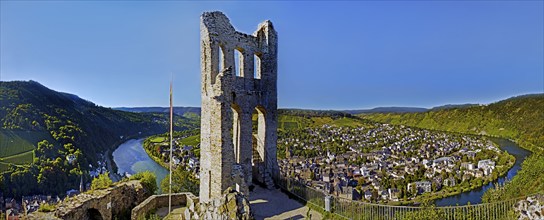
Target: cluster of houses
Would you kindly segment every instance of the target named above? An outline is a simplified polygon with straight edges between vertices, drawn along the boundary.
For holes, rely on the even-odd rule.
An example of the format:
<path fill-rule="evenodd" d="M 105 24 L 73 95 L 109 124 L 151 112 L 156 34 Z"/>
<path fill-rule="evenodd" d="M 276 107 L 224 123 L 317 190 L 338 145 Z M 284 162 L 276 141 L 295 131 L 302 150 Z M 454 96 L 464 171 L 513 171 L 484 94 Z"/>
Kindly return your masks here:
<path fill-rule="evenodd" d="M 495 152 L 501 152 L 498 148 L 488 141 L 478 137 L 460 136 L 445 133 L 385 124 L 375 124 L 371 127 L 338 127 L 326 125 L 318 128 L 307 128 L 307 133 L 296 136 L 280 137 L 278 144 L 283 144 L 287 152 L 288 157 L 279 161 L 280 168 L 282 175 L 293 178 L 306 185 L 339 196 L 355 200 L 364 199 L 370 201 L 398 201 L 405 198 L 409 200 L 422 193 L 440 190 L 444 187 L 452 187 L 461 182 L 474 178 L 486 178 L 494 172 L 498 156 L 479 160 L 477 156 L 484 150 Z M 292 148 L 302 148 L 307 151 L 316 149 L 320 152 L 326 152 L 308 159 L 300 155 L 293 155 Z M 331 152 L 330 145 L 340 145 L 343 151 Z"/>
<path fill-rule="evenodd" d="M 41 204 L 47 203 L 51 204 L 52 203 L 57 203 L 61 201 L 60 197 L 56 197 L 41 195 L 23 196 L 20 201 L 13 198 L 5 198 L 0 192 L 0 210 L 6 214 L 8 214 L 7 219 L 19 219 L 19 216 L 34 212 L 38 210 Z"/>
<path fill-rule="evenodd" d="M 22 196 L 22 200 L 17 200 L 13 198 L 4 197 L 0 191 L 0 210 L 7 214 L 8 213 L 7 219 L 19 219 L 19 215 L 25 215 L 37 211 L 41 205 L 45 203 L 54 204 L 59 202 L 63 199 L 59 196 L 53 197 L 50 195 L 38 195 Z M 108 172 L 106 165 L 106 159 L 97 161 L 96 168 L 89 164 L 89 172 L 91 177 L 94 178 L 104 173 Z M 80 184 L 79 189 L 71 189 L 65 192 L 67 197 L 71 197 L 77 195 L 85 190 L 90 188 L 91 182 L 85 184 L 82 177 Z M 69 160 L 73 159 L 69 154 L 66 158 L 69 163 L 73 163 L 74 162 Z M 100 155 L 100 158 L 105 158 L 104 155 Z"/>
<path fill-rule="evenodd" d="M 186 137 L 181 137 L 173 139 L 172 154 L 172 163 L 174 168 L 180 165 L 184 166 L 186 170 L 191 171 L 198 179 L 198 175 L 200 166 L 199 158 L 194 153 L 194 149 L 200 146 L 195 146 L 185 145 L 181 144 L 181 139 Z M 158 143 L 151 143 L 153 149 L 158 149 L 160 156 L 164 163 L 168 164 L 170 162 L 169 157 L 170 159 L 170 147 L 169 143 L 165 142 L 160 142 Z"/>
<path fill-rule="evenodd" d="M 98 177 L 101 174 L 108 172 L 106 161 L 106 159 L 102 159 L 104 160 L 98 160 L 97 162 L 97 166 L 95 167 L 92 166 L 94 165 L 89 164 L 89 173 L 92 178 Z M 104 158 L 106 157 L 102 155 L 101 154 L 99 158 Z"/>

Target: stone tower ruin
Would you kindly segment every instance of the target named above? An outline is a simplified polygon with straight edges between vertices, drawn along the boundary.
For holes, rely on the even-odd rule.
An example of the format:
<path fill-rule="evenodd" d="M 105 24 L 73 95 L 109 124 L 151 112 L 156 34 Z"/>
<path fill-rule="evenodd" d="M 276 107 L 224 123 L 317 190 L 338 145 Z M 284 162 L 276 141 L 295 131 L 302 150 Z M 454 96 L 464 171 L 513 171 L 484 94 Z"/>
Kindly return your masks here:
<path fill-rule="evenodd" d="M 277 129 L 277 34 L 270 21 L 263 21 L 252 35 L 237 32 L 223 13 L 219 12 L 206 12 L 201 17 L 201 93 L 202 97 L 201 130 L 200 189 L 200 201 L 205 203 L 220 197 L 224 190 L 230 187 L 234 188 L 248 196 L 248 188 L 254 180 L 262 183 L 269 187 L 274 185 L 272 178 L 279 174 L 276 155 Z"/>

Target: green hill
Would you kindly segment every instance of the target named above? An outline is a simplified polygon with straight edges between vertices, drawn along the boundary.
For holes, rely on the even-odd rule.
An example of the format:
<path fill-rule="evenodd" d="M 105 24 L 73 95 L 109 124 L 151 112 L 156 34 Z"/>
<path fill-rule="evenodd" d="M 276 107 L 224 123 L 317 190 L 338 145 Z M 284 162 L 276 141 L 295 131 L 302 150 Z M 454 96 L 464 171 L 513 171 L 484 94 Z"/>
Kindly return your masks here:
<path fill-rule="evenodd" d="M 474 106 L 446 109 L 441 109 L 422 113 L 386 114 L 363 114 L 358 116 L 363 118 L 384 123 L 399 124 L 423 128 L 464 133 L 485 135 L 511 139 L 515 141 L 521 146 L 532 151 L 533 155 L 525 161 L 520 172 L 505 186 L 495 190 L 488 191 L 484 197 L 484 201 L 489 201 L 520 196 L 544 191 L 544 94 L 535 94 L 515 97 L 487 105 Z"/>
<path fill-rule="evenodd" d="M 88 177 L 89 164 L 96 168 L 101 155 L 113 149 L 128 138 L 146 136 L 167 131 L 168 114 L 162 113 L 137 113 L 120 111 L 98 106 L 75 95 L 53 91 L 34 81 L 21 81 L 5 82 L 1 81 L 0 86 L 0 154 L 0 187 L 6 196 L 18 196 L 35 193 L 60 194 L 71 188 L 78 188 L 81 175 Z M 198 126 L 198 120 L 177 116 L 175 120 L 177 129 L 181 130 Z M 70 164 L 66 158 L 71 155 L 76 157 L 75 162 Z"/>

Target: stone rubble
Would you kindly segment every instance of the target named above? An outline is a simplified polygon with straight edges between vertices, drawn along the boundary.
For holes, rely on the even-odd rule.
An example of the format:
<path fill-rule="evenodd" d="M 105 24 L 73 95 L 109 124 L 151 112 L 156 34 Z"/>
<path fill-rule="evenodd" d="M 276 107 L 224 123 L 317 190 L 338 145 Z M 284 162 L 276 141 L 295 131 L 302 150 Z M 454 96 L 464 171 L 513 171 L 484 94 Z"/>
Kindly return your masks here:
<path fill-rule="evenodd" d="M 189 202 L 188 207 L 185 211 L 184 219 L 187 220 L 210 219 L 223 220 L 233 219 L 244 220 L 250 220 L 254 219 L 251 210 L 249 201 L 245 195 L 231 188 L 228 188 L 223 194 L 220 198 L 216 198 L 211 201 L 207 203 L 199 203 Z"/>
<path fill-rule="evenodd" d="M 518 217 L 519 220 L 531 219 L 532 220 L 544 220 L 544 195 L 534 195 L 536 196 L 531 196 L 524 200 L 517 202 L 514 207 L 515 212 Z"/>

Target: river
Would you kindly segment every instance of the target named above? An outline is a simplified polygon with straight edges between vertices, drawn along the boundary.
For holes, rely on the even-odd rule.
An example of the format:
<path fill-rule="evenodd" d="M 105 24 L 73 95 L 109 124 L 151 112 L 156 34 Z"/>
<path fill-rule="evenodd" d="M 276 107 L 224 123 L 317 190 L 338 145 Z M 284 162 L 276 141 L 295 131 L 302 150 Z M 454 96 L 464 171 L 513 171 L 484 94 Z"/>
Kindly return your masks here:
<path fill-rule="evenodd" d="M 484 193 L 489 189 L 493 187 L 495 183 L 499 182 L 500 184 L 504 183 L 508 179 L 512 179 L 517 173 L 521 169 L 521 165 L 525 158 L 531 154 L 531 152 L 520 147 L 515 143 L 511 141 L 504 139 L 495 138 L 491 138 L 491 140 L 499 145 L 500 149 L 505 150 L 516 158 L 515 164 L 509 170 L 506 175 L 500 177 L 496 180 L 476 189 L 456 195 L 447 197 L 440 199 L 435 200 L 435 205 L 440 206 L 446 206 L 465 205 L 469 202 L 472 204 L 476 204 L 481 203 L 481 198 Z"/>
<path fill-rule="evenodd" d="M 150 171 L 156 174 L 157 180 L 157 185 L 159 188 L 159 193 L 161 193 L 160 184 L 163 178 L 165 178 L 168 173 L 168 170 L 161 166 L 150 158 L 147 154 L 143 148 L 143 143 L 144 139 L 132 139 L 127 141 L 120 145 L 113 153 L 113 159 L 118 168 L 118 172 L 122 177 L 126 174 L 124 173 L 133 174 L 144 171 Z"/>

